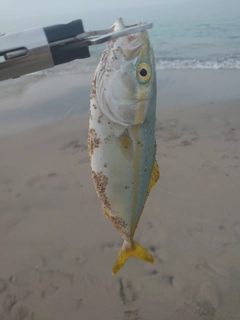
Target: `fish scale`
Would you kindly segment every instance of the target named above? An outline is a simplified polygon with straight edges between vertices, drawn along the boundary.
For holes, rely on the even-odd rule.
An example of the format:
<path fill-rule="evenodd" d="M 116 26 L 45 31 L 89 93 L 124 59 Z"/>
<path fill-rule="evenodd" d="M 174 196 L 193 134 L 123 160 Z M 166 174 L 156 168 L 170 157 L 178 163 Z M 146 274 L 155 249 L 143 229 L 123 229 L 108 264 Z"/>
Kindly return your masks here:
<path fill-rule="evenodd" d="M 89 156 L 91 161 L 92 176 L 96 191 L 101 203 L 104 214 L 108 217 L 122 237 L 124 242 L 111 273 L 115 275 L 131 256 L 153 263 L 153 257 L 133 239 L 140 218 L 148 195 L 159 177 L 158 165 L 155 159 L 156 85 L 156 76 L 153 52 L 145 30 L 137 35 L 123 37 L 108 43 L 107 47 L 103 53 L 93 79 L 90 102 L 89 132 L 88 141 Z M 116 30 L 124 29 L 123 19 L 119 19 L 113 24 Z"/>

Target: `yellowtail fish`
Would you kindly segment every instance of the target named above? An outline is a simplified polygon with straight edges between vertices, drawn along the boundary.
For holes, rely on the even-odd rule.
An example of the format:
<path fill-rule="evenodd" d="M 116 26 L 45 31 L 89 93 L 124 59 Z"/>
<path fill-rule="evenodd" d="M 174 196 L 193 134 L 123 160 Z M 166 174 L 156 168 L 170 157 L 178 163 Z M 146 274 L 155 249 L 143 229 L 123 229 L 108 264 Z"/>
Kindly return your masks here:
<path fill-rule="evenodd" d="M 135 35 L 125 36 L 109 42 L 101 57 L 93 79 L 90 102 L 90 111 L 88 145 L 92 171 L 92 176 L 96 191 L 101 203 L 104 214 L 109 218 L 124 240 L 123 245 L 119 253 L 112 270 L 114 276 L 131 256 L 153 263 L 153 257 L 133 239 L 141 215 L 147 198 L 153 186 L 159 178 L 159 169 L 155 158 L 156 148 L 155 138 L 156 104 L 156 75 L 153 51 L 149 41 L 147 31 L 143 31 Z M 122 19 L 118 19 L 113 26 L 115 31 L 123 30 L 125 26 Z"/>

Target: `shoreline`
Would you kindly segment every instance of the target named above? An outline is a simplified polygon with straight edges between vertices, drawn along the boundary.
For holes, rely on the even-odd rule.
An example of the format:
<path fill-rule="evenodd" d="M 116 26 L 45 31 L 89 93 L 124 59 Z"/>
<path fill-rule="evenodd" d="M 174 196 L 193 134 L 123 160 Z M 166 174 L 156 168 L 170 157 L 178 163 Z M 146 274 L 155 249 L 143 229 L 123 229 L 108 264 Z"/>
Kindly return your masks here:
<path fill-rule="evenodd" d="M 81 74 L 51 75 L 47 76 L 33 75 L 0 83 L 0 137 L 12 134 L 16 134 L 40 126 L 53 124 L 66 118 L 88 114 L 92 75 L 91 73 Z M 239 84 L 240 82 L 240 70 L 167 70 L 157 72 L 157 85 L 158 89 L 157 100 L 157 109 L 161 110 L 182 107 L 192 107 L 209 104 L 232 102 L 240 100 Z"/>

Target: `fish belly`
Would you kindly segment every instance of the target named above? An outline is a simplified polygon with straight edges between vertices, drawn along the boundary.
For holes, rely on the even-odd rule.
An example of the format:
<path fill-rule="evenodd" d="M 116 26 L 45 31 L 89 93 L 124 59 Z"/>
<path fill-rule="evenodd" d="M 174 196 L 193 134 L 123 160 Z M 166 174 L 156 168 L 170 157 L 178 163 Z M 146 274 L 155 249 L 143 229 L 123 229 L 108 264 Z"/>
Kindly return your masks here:
<path fill-rule="evenodd" d="M 125 127 L 113 123 L 101 113 L 96 101 L 92 101 L 90 112 L 89 133 L 89 150 L 91 161 L 92 175 L 95 187 L 99 197 L 104 212 L 112 222 L 125 240 L 132 239 L 143 209 L 149 189 L 149 185 L 155 157 L 155 140 L 154 136 L 155 126 L 155 115 L 150 115 L 142 125 L 138 125 Z"/>

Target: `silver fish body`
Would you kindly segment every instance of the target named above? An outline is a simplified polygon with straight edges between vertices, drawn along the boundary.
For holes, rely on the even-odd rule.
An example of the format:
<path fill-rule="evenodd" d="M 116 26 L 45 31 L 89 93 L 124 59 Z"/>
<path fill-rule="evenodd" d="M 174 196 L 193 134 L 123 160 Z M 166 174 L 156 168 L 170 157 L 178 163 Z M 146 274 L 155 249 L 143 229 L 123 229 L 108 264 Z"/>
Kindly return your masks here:
<path fill-rule="evenodd" d="M 113 268 L 113 275 L 119 270 L 130 256 L 134 256 L 149 262 L 153 262 L 152 256 L 143 248 L 133 240 L 134 235 L 148 195 L 152 187 L 159 178 L 159 172 L 155 156 L 156 149 L 155 138 L 156 104 L 156 76 L 153 52 L 146 31 L 134 36 L 128 36 L 109 42 L 107 48 L 103 53 L 99 64 L 96 70 L 93 81 L 90 104 L 89 135 L 88 147 L 91 164 L 93 181 L 105 215 L 110 219 L 125 241 Z M 121 18 L 114 23 L 114 30 L 120 30 L 125 27 Z"/>

